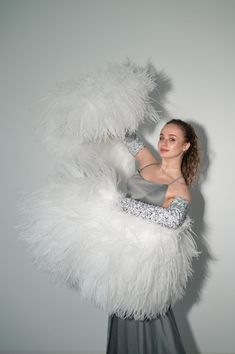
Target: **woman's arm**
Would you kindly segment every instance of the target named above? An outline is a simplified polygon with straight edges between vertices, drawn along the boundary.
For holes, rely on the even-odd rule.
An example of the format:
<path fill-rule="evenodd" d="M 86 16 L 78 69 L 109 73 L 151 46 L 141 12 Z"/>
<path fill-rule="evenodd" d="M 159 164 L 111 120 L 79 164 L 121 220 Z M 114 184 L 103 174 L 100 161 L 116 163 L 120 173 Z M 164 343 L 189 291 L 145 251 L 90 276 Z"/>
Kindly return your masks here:
<path fill-rule="evenodd" d="M 182 225 L 187 215 L 189 206 L 189 201 L 181 197 L 175 197 L 172 201 L 170 205 L 166 208 L 136 200 L 132 198 L 126 197 L 121 199 L 121 206 L 122 210 L 128 213 L 133 215 L 138 216 L 151 222 L 159 224 L 166 227 L 175 229 Z"/>
<path fill-rule="evenodd" d="M 132 133 L 126 132 L 125 137 L 122 141 L 126 146 L 128 150 L 132 155 L 139 163 L 139 165 L 140 169 L 149 164 L 158 162 L 154 156 L 151 152 L 144 144 L 141 140 L 136 134 L 137 133 Z"/>

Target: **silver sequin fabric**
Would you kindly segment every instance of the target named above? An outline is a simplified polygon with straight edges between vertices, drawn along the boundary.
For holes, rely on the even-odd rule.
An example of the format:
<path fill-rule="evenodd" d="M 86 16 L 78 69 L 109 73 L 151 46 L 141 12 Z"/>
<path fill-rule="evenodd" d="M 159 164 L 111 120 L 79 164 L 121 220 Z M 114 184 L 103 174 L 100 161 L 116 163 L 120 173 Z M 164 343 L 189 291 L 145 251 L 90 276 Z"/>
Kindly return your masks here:
<path fill-rule="evenodd" d="M 121 206 L 122 210 L 128 213 L 144 219 L 161 225 L 170 228 L 175 229 L 182 225 L 187 215 L 189 206 L 189 202 L 181 197 L 175 197 L 167 208 L 147 203 L 127 197 L 121 198 Z"/>
<path fill-rule="evenodd" d="M 136 133 L 131 133 L 133 134 L 126 133 L 125 136 L 126 137 L 122 139 L 122 141 L 126 146 L 129 152 L 134 156 L 145 146 L 143 142 L 141 141 L 139 137 L 136 136 Z"/>

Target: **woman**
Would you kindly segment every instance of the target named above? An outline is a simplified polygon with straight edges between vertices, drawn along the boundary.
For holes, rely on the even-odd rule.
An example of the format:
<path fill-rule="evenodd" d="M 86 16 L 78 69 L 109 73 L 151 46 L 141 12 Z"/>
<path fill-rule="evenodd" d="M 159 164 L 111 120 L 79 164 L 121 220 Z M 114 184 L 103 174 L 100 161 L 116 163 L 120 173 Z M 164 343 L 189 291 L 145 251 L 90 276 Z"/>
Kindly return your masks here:
<path fill-rule="evenodd" d="M 155 82 L 148 71 L 129 64 L 109 65 L 104 71 L 100 70 L 79 80 L 66 83 L 57 89 L 43 101 L 47 106 L 38 131 L 51 152 L 56 156 L 55 174 L 49 183 L 36 192 L 26 194 L 20 206 L 22 222 L 19 226 L 20 235 L 26 243 L 35 263 L 41 271 L 48 272 L 54 281 L 80 292 L 81 297 L 110 315 L 110 327 L 107 353 L 137 354 L 166 353 L 184 353 L 171 308 L 175 302 L 182 298 L 188 277 L 192 274 L 192 258 L 198 256 L 190 219 L 187 215 L 190 198 L 189 188 L 196 174 L 199 161 L 196 136 L 192 128 L 182 121 L 170 121 L 162 130 L 159 145 L 162 162 L 157 161 L 140 140 L 134 136 L 125 135 L 126 130 L 135 131 L 136 127 L 147 118 L 155 122 L 160 120 L 150 101 L 149 94 L 155 87 Z M 128 194 L 123 193 L 119 183 L 126 181 L 121 178 L 129 175 L 131 164 L 127 170 L 129 155 L 117 141 L 123 138 L 130 152 L 140 164 L 139 172 L 128 179 Z"/>
<path fill-rule="evenodd" d="M 193 128 L 190 124 L 178 119 L 172 119 L 166 123 L 161 131 L 158 146 L 161 161 L 156 160 L 149 150 L 135 134 L 127 135 L 123 141 L 126 145 L 129 151 L 139 163 L 139 168 L 138 173 L 132 176 L 128 181 L 128 191 L 126 197 L 121 201 L 122 209 L 126 212 L 160 224 L 172 228 L 177 228 L 182 224 L 186 217 L 191 200 L 190 186 L 195 181 L 200 161 L 198 146 L 197 137 Z M 124 319 L 119 318 L 114 314 L 109 316 L 107 344 L 107 354 L 154 354 L 184 354 L 185 350 L 182 343 L 173 312 L 170 306 L 165 316 L 160 316 L 156 313 L 156 318 L 148 320 L 136 320 L 131 317 Z"/>

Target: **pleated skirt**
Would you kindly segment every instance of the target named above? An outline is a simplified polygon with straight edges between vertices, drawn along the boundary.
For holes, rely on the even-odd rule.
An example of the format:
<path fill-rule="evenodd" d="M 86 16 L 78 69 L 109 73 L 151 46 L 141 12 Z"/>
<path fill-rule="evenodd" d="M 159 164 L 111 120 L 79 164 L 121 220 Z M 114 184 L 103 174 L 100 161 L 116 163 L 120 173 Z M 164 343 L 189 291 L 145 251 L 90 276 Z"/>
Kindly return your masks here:
<path fill-rule="evenodd" d="M 106 354 L 186 354 L 180 335 L 172 309 L 170 307 L 165 316 L 159 316 L 150 320 L 135 320 L 132 318 L 122 319 L 113 314 L 108 317 L 108 326 L 107 337 Z"/>

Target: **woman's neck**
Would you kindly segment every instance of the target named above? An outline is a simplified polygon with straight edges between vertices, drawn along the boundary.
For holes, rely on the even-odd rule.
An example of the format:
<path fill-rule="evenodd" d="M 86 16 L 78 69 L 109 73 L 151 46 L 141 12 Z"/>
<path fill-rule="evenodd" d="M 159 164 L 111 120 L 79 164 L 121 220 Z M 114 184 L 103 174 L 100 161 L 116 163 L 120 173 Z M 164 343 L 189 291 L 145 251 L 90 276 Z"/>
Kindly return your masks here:
<path fill-rule="evenodd" d="M 162 172 L 166 173 L 168 175 L 172 176 L 173 178 L 177 178 L 177 177 L 182 175 L 181 166 L 181 160 L 176 159 L 172 160 L 168 159 L 162 159 L 161 166 L 160 168 Z"/>

